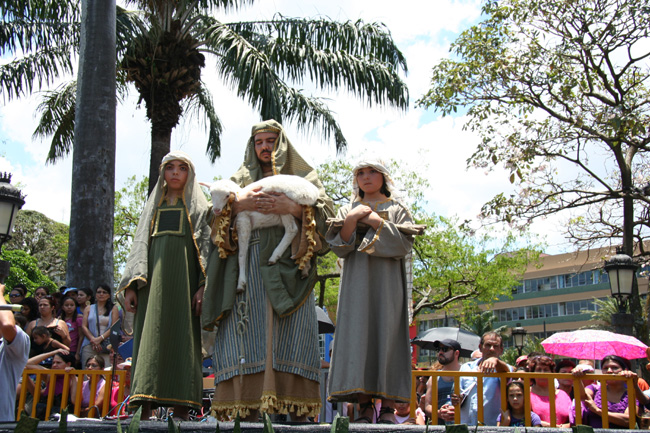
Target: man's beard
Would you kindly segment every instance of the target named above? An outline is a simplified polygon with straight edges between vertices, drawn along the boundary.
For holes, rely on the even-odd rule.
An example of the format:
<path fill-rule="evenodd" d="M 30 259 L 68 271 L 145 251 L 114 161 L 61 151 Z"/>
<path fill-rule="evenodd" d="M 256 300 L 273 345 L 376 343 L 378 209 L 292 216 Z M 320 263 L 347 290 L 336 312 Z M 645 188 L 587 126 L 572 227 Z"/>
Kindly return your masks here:
<path fill-rule="evenodd" d="M 453 362 L 453 356 L 452 358 L 448 358 L 443 355 L 444 356 L 438 357 L 438 361 L 442 366 L 447 365 Z"/>

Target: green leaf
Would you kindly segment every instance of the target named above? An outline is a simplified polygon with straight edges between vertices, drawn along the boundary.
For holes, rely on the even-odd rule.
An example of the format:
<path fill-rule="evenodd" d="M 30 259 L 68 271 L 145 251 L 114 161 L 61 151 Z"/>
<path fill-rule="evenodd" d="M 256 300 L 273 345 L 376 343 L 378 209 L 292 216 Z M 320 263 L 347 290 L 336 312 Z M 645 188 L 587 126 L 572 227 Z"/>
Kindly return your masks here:
<path fill-rule="evenodd" d="M 274 433 L 274 431 L 271 420 L 267 412 L 266 414 L 266 411 L 263 415 L 264 420 L 263 421 L 264 426 L 263 427 L 263 433 Z"/>
<path fill-rule="evenodd" d="M 30 417 L 27 413 L 23 411 L 14 431 L 14 432 L 19 433 L 34 433 L 37 431 L 37 427 L 39 423 L 39 419 Z"/>
<path fill-rule="evenodd" d="M 338 412 L 332 423 L 330 433 L 349 433 L 349 429 L 350 421 L 348 417 L 342 417 Z"/>
<path fill-rule="evenodd" d="M 68 412 L 67 407 L 60 412 L 59 427 L 59 433 L 67 433 L 67 420 Z"/>
<path fill-rule="evenodd" d="M 142 407 L 141 405 L 135 413 L 127 429 L 127 433 L 138 433 L 140 425 L 142 412 Z"/>
<path fill-rule="evenodd" d="M 179 433 L 179 428 L 178 424 L 174 421 L 173 416 L 169 416 L 168 419 L 168 432 L 171 433 Z"/>

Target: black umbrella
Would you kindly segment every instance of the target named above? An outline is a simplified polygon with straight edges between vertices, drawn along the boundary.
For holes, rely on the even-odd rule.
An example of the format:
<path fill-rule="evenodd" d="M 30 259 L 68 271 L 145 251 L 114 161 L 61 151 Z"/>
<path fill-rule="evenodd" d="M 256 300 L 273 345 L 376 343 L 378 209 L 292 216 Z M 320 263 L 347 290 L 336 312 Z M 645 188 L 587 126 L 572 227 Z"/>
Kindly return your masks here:
<path fill-rule="evenodd" d="M 318 306 L 316 306 L 316 310 L 318 323 L 318 334 L 330 333 L 334 333 L 335 327 L 332 321 L 324 310 Z"/>
<path fill-rule="evenodd" d="M 460 355 L 464 357 L 469 357 L 474 350 L 477 350 L 480 342 L 480 337 L 473 333 L 459 328 L 451 327 L 440 327 L 436 328 L 432 328 L 421 333 L 410 342 L 417 345 L 424 349 L 433 350 L 435 341 L 441 341 L 445 339 L 451 339 L 457 341 L 461 347 Z"/>

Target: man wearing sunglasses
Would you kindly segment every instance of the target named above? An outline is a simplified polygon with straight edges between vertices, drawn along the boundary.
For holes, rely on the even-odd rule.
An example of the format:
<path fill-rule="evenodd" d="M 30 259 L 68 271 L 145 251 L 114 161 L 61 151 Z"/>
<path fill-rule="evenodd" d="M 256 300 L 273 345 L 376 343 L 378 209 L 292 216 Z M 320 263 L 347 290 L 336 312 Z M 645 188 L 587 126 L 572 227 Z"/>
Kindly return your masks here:
<path fill-rule="evenodd" d="M 443 340 L 434 342 L 434 349 L 437 353 L 437 360 L 442 366 L 442 371 L 460 371 L 460 366 L 459 359 L 461 346 L 457 341 L 450 339 Z M 453 392 L 453 377 L 441 376 L 437 378 L 437 390 L 438 398 L 437 402 L 438 420 L 438 425 L 444 425 L 446 421 L 453 421 L 453 410 L 449 411 L 449 400 L 450 396 Z M 433 377 L 428 379 L 426 395 L 420 400 L 420 407 L 425 413 L 427 417 L 431 417 L 432 411 L 432 383 Z"/>

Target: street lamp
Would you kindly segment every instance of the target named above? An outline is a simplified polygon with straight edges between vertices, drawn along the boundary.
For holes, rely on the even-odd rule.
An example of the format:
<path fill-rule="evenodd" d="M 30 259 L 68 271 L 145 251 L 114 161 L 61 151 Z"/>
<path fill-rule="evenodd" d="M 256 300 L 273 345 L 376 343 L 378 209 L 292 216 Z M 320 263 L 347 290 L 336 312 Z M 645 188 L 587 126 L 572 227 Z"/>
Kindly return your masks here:
<path fill-rule="evenodd" d="M 511 333 L 513 340 L 514 346 L 517 348 L 519 356 L 521 356 L 523 348 L 525 344 L 525 339 L 527 332 L 525 328 L 521 327 L 521 323 L 517 323 L 516 327 L 512 329 Z"/>
<path fill-rule="evenodd" d="M 12 174 L 6 173 L 0 173 L 0 252 L 1 254 L 2 245 L 10 239 L 16 215 L 18 211 L 25 204 L 24 197 L 17 188 L 10 184 Z M 3 283 L 9 274 L 11 263 L 0 259 L 0 283 Z"/>
<path fill-rule="evenodd" d="M 616 252 L 618 253 L 605 262 L 604 269 L 608 272 L 611 294 L 617 301 L 619 312 L 612 315 L 612 324 L 615 328 L 617 332 L 626 335 L 632 335 L 633 316 L 625 311 L 628 300 L 632 294 L 635 272 L 638 267 L 634 262 L 631 257 L 621 252 Z"/>

